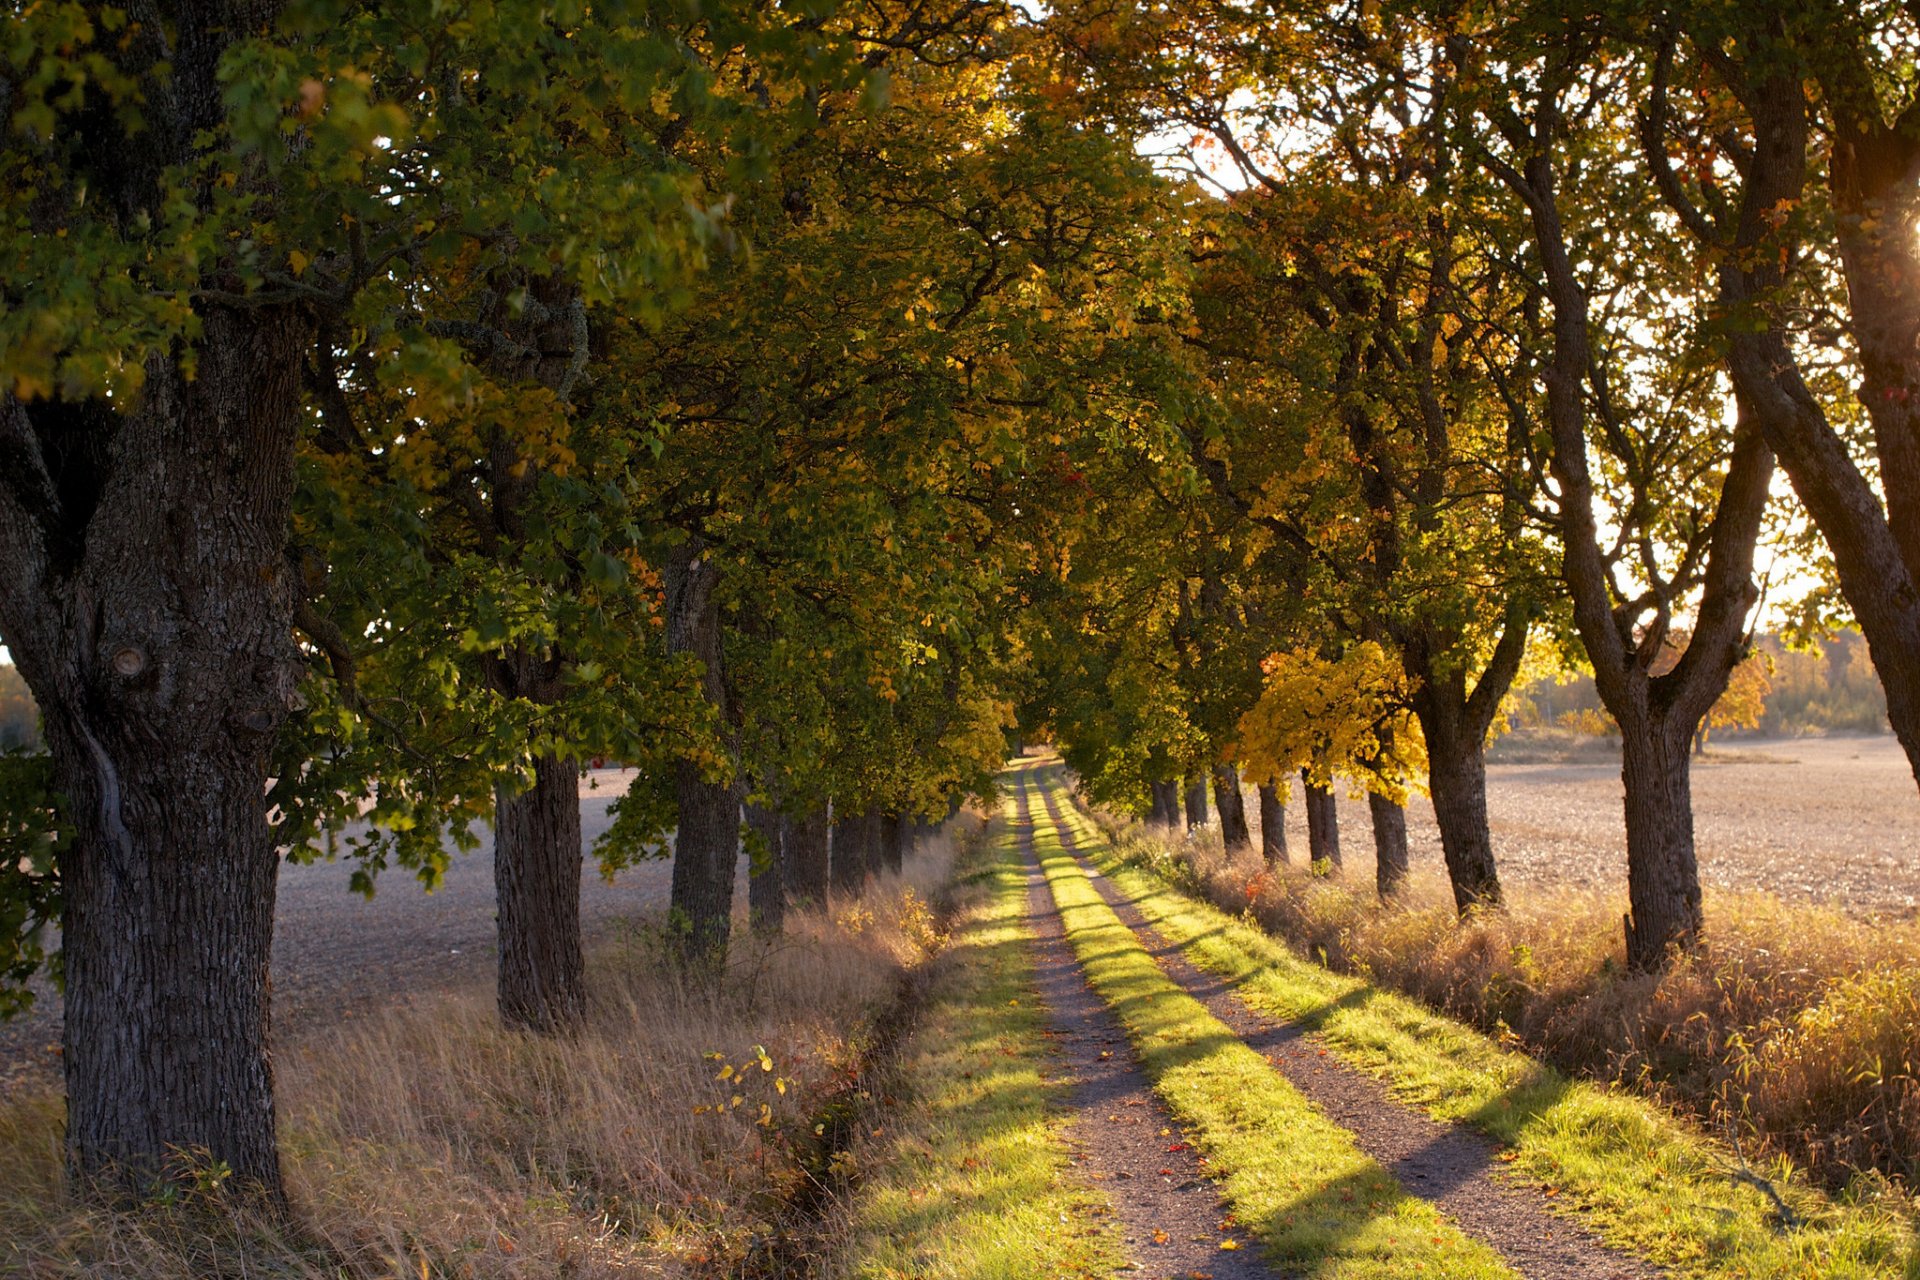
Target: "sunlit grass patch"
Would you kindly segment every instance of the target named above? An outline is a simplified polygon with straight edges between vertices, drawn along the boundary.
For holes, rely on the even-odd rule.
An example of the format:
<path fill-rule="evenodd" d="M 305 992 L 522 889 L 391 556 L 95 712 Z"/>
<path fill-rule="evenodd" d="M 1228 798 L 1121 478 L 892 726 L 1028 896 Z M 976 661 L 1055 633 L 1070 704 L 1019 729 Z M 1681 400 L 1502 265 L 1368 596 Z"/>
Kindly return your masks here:
<path fill-rule="evenodd" d="M 1066 1084 L 1048 1079 L 1047 1016 L 1036 996 L 1024 880 L 1012 828 L 998 823 L 989 858 L 968 879 L 978 891 L 955 928 L 945 971 L 904 1051 L 898 1074 L 910 1094 L 892 1123 L 891 1139 L 872 1152 L 873 1170 L 854 1199 L 850 1236 L 835 1274 L 876 1278 L 1004 1277 L 1013 1280 L 1112 1274 L 1126 1259 L 1105 1199 L 1071 1169 L 1062 1132 Z"/>
<path fill-rule="evenodd" d="M 1912 1221 L 1894 1209 L 1833 1202 L 1777 1161 L 1753 1171 L 1779 1189 L 1802 1225 L 1788 1231 L 1777 1221 L 1773 1202 L 1751 1182 L 1735 1179 L 1743 1166 L 1737 1155 L 1654 1103 L 1611 1089 L 1577 1081 L 1403 997 L 1312 963 L 1254 925 L 1176 891 L 1155 874 L 1121 860 L 1063 794 L 1060 808 L 1080 847 L 1166 939 L 1180 946 L 1195 965 L 1232 981 L 1252 1008 L 1309 1026 L 1342 1059 L 1385 1082 L 1395 1095 L 1442 1120 L 1465 1122 L 1509 1146 L 1511 1173 L 1555 1190 L 1554 1202 L 1616 1244 L 1643 1254 L 1678 1275 L 1713 1277 L 1913 1277 L 1920 1274 Z"/>
<path fill-rule="evenodd" d="M 1338 1280 L 1434 1275 L 1466 1279 L 1514 1275 L 1488 1246 L 1465 1235 L 1430 1204 L 1407 1194 L 1384 1169 L 1358 1149 L 1349 1133 L 1326 1117 L 1259 1055 L 1162 972 L 1131 930 L 1120 921 L 1061 843 L 1051 823 L 1037 823 L 1035 844 L 1075 950 L 1094 987 L 1121 1020 L 1157 1091 L 1206 1159 L 1238 1221 L 1261 1242 L 1273 1264 L 1292 1272 Z"/>

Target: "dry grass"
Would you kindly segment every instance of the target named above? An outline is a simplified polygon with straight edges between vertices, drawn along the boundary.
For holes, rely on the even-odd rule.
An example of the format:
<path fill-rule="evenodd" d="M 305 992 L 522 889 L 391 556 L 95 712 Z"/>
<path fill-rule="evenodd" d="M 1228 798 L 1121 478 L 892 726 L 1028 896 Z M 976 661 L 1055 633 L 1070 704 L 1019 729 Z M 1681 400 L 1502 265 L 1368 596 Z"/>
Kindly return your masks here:
<path fill-rule="evenodd" d="M 904 973 L 938 946 L 926 901 L 947 879 L 952 850 L 940 839 L 860 900 L 791 918 L 781 940 L 740 940 L 720 981 L 681 976 L 643 930 L 595 956 L 591 1023 L 577 1039 L 547 1040 L 502 1030 L 487 991 L 439 999 L 338 1029 L 282 1052 L 279 1063 L 283 1150 L 294 1216 L 279 1226 L 244 1212 L 210 1176 L 176 1204 L 112 1213 L 68 1197 L 60 1182 L 58 1098 L 44 1094 L 0 1103 L 0 1273 L 19 1276 L 188 1277 L 562 1277 L 711 1275 L 765 1234 L 788 1195 L 805 1179 L 816 1111 L 852 1078 L 872 1015 L 892 1002 Z"/>
<path fill-rule="evenodd" d="M 1708 892 L 1709 945 L 1656 978 L 1626 972 L 1620 902 L 1599 893 L 1530 889 L 1506 911 L 1460 922 L 1442 879 L 1417 879 L 1396 905 L 1380 905 L 1358 869 L 1347 879 L 1314 875 L 1302 866 L 1268 869 L 1254 852 L 1226 856 L 1214 831 L 1171 841 L 1136 827 L 1114 832 L 1119 849 L 1223 909 L 1244 914 L 1329 966 L 1399 990 L 1572 1072 L 1636 1087 L 1691 1113 L 1753 1155 L 1786 1155 L 1831 1189 L 1876 1196 L 1895 1184 L 1920 1187 L 1920 921 L 1864 921 L 1832 908 L 1788 903 L 1765 893 Z"/>

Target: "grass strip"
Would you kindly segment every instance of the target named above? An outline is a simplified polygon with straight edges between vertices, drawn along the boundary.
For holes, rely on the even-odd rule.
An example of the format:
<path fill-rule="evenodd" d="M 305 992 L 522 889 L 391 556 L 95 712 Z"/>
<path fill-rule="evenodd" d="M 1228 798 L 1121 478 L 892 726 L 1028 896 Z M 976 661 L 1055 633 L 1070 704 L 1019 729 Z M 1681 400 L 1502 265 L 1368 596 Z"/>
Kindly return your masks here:
<path fill-rule="evenodd" d="M 904 1051 L 901 1074 L 910 1093 L 852 1206 L 850 1234 L 835 1274 L 872 1280 L 1004 1277 L 1010 1280 L 1112 1275 L 1127 1259 L 1108 1201 L 1071 1168 L 1062 1132 L 1068 1085 L 1048 1079 L 1047 1014 L 1036 997 L 1023 865 L 1011 824 L 1002 818 L 982 862 L 962 874 L 978 899 L 958 924 L 949 964 Z"/>
<path fill-rule="evenodd" d="M 1121 859 L 1053 774 L 1047 784 L 1078 847 L 1195 966 L 1233 982 L 1251 1008 L 1307 1026 L 1341 1060 L 1385 1082 L 1394 1095 L 1442 1121 L 1467 1123 L 1508 1147 L 1501 1157 L 1512 1174 L 1550 1189 L 1557 1206 L 1585 1222 L 1606 1240 L 1650 1259 L 1678 1276 L 1744 1280 L 1920 1277 L 1920 1251 L 1910 1218 L 1880 1205 L 1837 1203 L 1778 1165 L 1765 1170 L 1804 1225 L 1783 1231 L 1765 1194 L 1732 1176 L 1743 1167 L 1735 1155 L 1656 1104 L 1617 1090 L 1575 1081 L 1413 1001 L 1299 957 L 1285 942 L 1180 891 L 1149 869 Z"/>
<path fill-rule="evenodd" d="M 1515 1275 L 1488 1246 L 1466 1235 L 1428 1203 L 1406 1193 L 1390 1174 L 1356 1147 L 1347 1131 L 1329 1120 L 1276 1070 L 1162 972 L 1137 938 L 1104 902 L 1042 811 L 1035 825 L 1035 847 L 1065 922 L 1068 937 L 1094 988 L 1120 1019 L 1157 1091 L 1208 1160 L 1238 1221 L 1263 1243 L 1270 1262 L 1290 1272 L 1336 1280 L 1387 1280 L 1425 1274 L 1464 1280 Z"/>

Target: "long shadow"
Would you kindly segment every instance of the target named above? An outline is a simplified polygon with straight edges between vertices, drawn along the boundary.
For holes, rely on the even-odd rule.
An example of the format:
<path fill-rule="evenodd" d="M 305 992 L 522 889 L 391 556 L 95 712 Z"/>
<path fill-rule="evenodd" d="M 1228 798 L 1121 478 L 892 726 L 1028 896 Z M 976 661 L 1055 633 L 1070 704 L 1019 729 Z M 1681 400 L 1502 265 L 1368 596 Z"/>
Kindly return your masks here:
<path fill-rule="evenodd" d="M 1382 1082 L 1330 1057 L 1312 1038 L 1340 1011 L 1363 1008 L 1379 994 L 1361 985 L 1294 1019 L 1280 1019 L 1248 1006 L 1239 990 L 1253 973 L 1232 977 L 1204 972 L 1185 957 L 1186 946 L 1224 931 L 1216 928 L 1180 944 L 1157 932 L 1105 877 L 1090 877 L 1098 892 L 1176 986 L 1192 996 L 1234 1032 L 1232 1039 L 1258 1052 L 1358 1142 L 1396 1180 L 1395 1192 L 1436 1203 L 1528 1276 L 1640 1277 L 1658 1274 L 1649 1264 L 1608 1247 L 1582 1227 L 1550 1212 L 1538 1189 L 1495 1180 L 1499 1151 L 1488 1131 L 1516 1134 L 1545 1116 L 1570 1090 L 1568 1081 L 1539 1066 L 1459 1123 L 1444 1123 L 1394 1099 Z M 1067 852 L 1085 867 L 1085 861 L 1048 795 L 1047 802 Z"/>

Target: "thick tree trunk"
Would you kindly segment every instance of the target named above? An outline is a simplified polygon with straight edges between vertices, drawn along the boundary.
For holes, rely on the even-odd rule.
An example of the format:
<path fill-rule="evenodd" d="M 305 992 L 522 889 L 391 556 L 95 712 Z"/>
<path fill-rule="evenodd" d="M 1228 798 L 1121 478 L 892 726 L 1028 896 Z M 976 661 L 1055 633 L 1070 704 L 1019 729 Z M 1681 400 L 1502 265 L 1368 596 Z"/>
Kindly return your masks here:
<path fill-rule="evenodd" d="M 1467 736 L 1448 733 L 1445 728 L 1423 723 L 1429 752 L 1429 786 L 1445 862 L 1457 910 L 1463 915 L 1478 907 L 1497 907 L 1503 899 L 1493 852 L 1487 811 L 1484 742 L 1477 733 Z"/>
<path fill-rule="evenodd" d="M 102 401 L 19 404 L 0 391 L 0 630 L 37 702 L 75 838 L 60 860 L 64 891 L 66 1151 L 76 1179 L 142 1194 L 178 1151 L 201 1150 L 271 1198 L 281 1194 L 268 1031 L 268 973 L 278 859 L 264 801 L 271 746 L 292 699 L 299 666 L 290 640 L 295 592 L 285 553 L 299 419 L 299 367 L 312 330 L 297 314 L 206 311 L 193 379 L 155 359 L 138 403 L 119 413 Z"/>
<path fill-rule="evenodd" d="M 823 809 L 790 819 L 785 834 L 785 865 L 788 898 L 797 905 L 819 906 L 825 903 L 829 886 L 829 822 L 827 812 Z"/>
<path fill-rule="evenodd" d="M 1689 741 L 1692 727 L 1632 715 L 1621 721 L 1630 914 L 1625 922 L 1628 966 L 1638 972 L 1656 972 L 1665 965 L 1673 948 L 1689 949 L 1699 937 L 1703 922 L 1691 807 Z"/>
<path fill-rule="evenodd" d="M 887 872 L 898 873 L 903 869 L 906 840 L 906 823 L 898 814 L 887 813 L 880 817 L 880 844 L 882 865 Z"/>
<path fill-rule="evenodd" d="M 1237 770 L 1229 763 L 1214 766 L 1212 776 L 1215 804 L 1219 814 L 1223 842 L 1226 849 L 1232 851 L 1250 847 L 1251 839 L 1245 813 L 1244 800 Z"/>
<path fill-rule="evenodd" d="M 749 805 L 746 810 L 746 826 L 754 833 L 756 846 L 749 864 L 749 918 L 754 931 L 777 936 L 783 931 L 787 878 L 787 821 L 778 811 L 757 805 Z"/>
<path fill-rule="evenodd" d="M 861 816 L 860 842 L 866 858 L 866 869 L 868 877 L 878 877 L 888 870 L 885 844 L 884 817 L 877 805 Z"/>
<path fill-rule="evenodd" d="M 1262 784 L 1257 787 L 1263 856 L 1270 866 L 1286 865 L 1290 860 L 1285 829 L 1285 808 L 1276 785 Z"/>
<path fill-rule="evenodd" d="M 1341 864 L 1341 853 L 1338 820 L 1337 799 L 1331 789 L 1314 785 L 1303 776 L 1306 815 L 1309 835 L 1309 858 L 1311 863 L 1327 862 L 1337 867 Z"/>
<path fill-rule="evenodd" d="M 1185 814 L 1186 825 L 1189 830 L 1206 824 L 1208 819 L 1207 800 L 1207 781 L 1205 773 L 1195 773 L 1187 779 L 1184 792 Z"/>
<path fill-rule="evenodd" d="M 870 858 L 866 845 L 864 815 L 849 813 L 839 817 L 832 826 L 831 841 L 831 885 L 835 892 L 851 895 L 862 893 L 869 868 Z"/>
<path fill-rule="evenodd" d="M 509 1024 L 551 1034 L 577 1027 L 585 1016 L 585 971 L 580 915 L 582 840 L 577 761 L 545 756 L 535 762 L 533 786 L 517 793 L 503 787 L 496 791 L 494 866 L 497 902 L 498 971 L 497 1000 L 502 1018 Z"/>
<path fill-rule="evenodd" d="M 1408 874 L 1409 864 L 1405 811 L 1404 807 L 1378 794 L 1369 793 L 1368 799 L 1376 857 L 1376 878 L 1378 895 L 1383 899 L 1391 898 L 1401 889 Z"/>
<path fill-rule="evenodd" d="M 708 781 L 697 762 L 685 758 L 674 762 L 674 781 L 678 814 L 671 888 L 671 908 L 684 930 L 684 954 L 707 959 L 723 958 L 729 937 L 740 837 L 740 805 L 732 783 Z M 668 652 L 692 654 L 701 664 L 704 694 L 725 720 L 726 702 L 722 666 L 718 604 L 714 591 L 719 573 L 700 539 L 691 539 L 675 548 L 667 560 L 665 576 Z"/>
<path fill-rule="evenodd" d="M 1179 825 L 1181 800 L 1179 783 L 1175 780 L 1167 779 L 1151 783 L 1154 806 L 1154 820 L 1171 830 Z"/>

